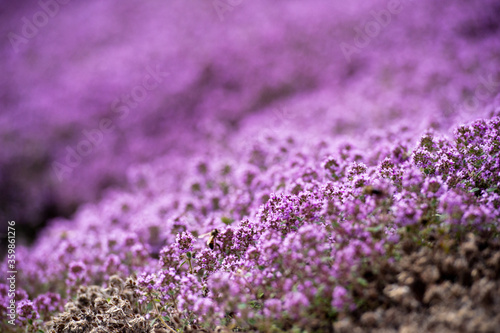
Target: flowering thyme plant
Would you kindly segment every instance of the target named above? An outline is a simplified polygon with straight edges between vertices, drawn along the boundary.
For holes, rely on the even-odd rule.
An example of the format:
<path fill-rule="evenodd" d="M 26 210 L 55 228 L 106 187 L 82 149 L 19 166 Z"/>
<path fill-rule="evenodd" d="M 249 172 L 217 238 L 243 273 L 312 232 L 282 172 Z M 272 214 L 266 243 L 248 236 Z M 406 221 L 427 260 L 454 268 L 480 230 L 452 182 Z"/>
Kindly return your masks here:
<path fill-rule="evenodd" d="M 266 1 L 233 8 L 235 16 L 223 27 L 212 24 L 202 7 L 174 0 L 171 30 L 180 31 L 175 22 L 195 36 L 202 26 L 209 38 L 200 45 L 209 58 L 178 56 L 193 47 L 184 34 L 171 40 L 179 49 L 163 52 L 164 41 L 154 37 L 146 52 L 153 57 L 165 57 L 176 64 L 193 63 L 184 73 L 173 73 L 179 84 L 159 89 L 159 95 L 144 100 L 145 113 L 130 114 L 115 132 L 109 132 L 110 144 L 88 156 L 88 169 L 81 165 L 81 181 L 74 186 L 50 186 L 61 207 L 80 202 L 72 218 L 54 217 L 33 244 L 16 246 L 17 277 L 15 293 L 2 279 L 0 286 L 0 330 L 8 332 L 135 332 L 194 331 L 312 332 L 390 329 L 489 332 L 500 326 L 498 302 L 500 253 L 500 96 L 487 96 L 477 76 L 487 70 L 495 79 L 500 65 L 500 45 L 493 15 L 499 6 L 490 0 L 480 6 L 467 2 L 422 0 L 393 17 L 380 37 L 370 38 L 366 48 L 358 48 L 347 64 L 343 58 L 331 60 L 339 45 L 322 44 L 334 35 L 352 38 L 351 22 L 364 22 L 368 14 L 380 19 L 382 1 L 360 4 L 359 9 L 333 2 L 313 1 L 315 6 L 277 0 L 270 10 Z M 41 211 L 43 195 L 34 190 L 49 182 L 41 175 L 36 187 L 24 184 L 24 169 L 16 177 L 15 152 L 0 153 L 0 176 L 12 175 L 7 187 L 27 187 L 26 215 Z M 67 122 L 90 121 L 76 114 L 50 124 L 54 136 L 41 139 L 49 149 L 29 158 L 28 166 L 65 152 Z M 118 188 L 98 193 L 108 172 L 120 179 Z M 91 78 L 82 77 L 67 90 L 81 92 Z M 178 9 L 193 9 L 194 21 L 175 17 Z M 152 4 L 144 12 L 158 20 L 164 11 Z M 144 45 L 142 33 L 126 50 L 136 58 L 136 45 Z M 59 105 L 60 97 L 49 95 L 32 97 Z M 477 103 L 473 110 L 463 108 L 471 95 Z M 248 28 L 256 14 L 264 27 Z M 36 131 L 28 132 L 23 142 L 37 141 Z M 82 203 L 94 189 L 99 200 Z M 108 26 L 108 20 L 95 18 L 96 27 Z M 332 24 L 332 11 L 345 19 Z M 7 258 L 2 263 L 1 278 L 7 273 Z M 324 32 L 313 38 L 308 27 Z M 257 54 L 248 51 L 247 43 L 254 43 Z M 41 174 L 47 174 L 47 163 L 41 163 Z M 433 29 L 415 30 L 416 23 Z M 291 60 L 283 62 L 283 49 Z M 67 53 L 77 54 L 73 45 Z"/>

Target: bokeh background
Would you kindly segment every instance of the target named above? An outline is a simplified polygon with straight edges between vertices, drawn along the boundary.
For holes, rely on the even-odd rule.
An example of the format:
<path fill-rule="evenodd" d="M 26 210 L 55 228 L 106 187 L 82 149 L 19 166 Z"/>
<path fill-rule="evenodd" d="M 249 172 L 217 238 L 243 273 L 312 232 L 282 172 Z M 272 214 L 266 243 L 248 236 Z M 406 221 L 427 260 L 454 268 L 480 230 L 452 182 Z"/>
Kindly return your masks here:
<path fill-rule="evenodd" d="M 500 84 L 500 2 L 492 0 L 397 1 L 399 13 L 383 16 L 394 1 L 350 1 L 244 0 L 96 1 L 2 1 L 0 15 L 0 186 L 0 222 L 4 231 L 8 219 L 18 222 L 18 242 L 33 240 L 39 230 L 54 217 L 70 217 L 81 204 L 100 200 L 110 188 L 126 189 L 134 179 L 134 168 L 149 163 L 163 164 L 165 174 L 178 155 L 188 159 L 206 153 L 215 144 L 243 150 L 248 142 L 229 140 L 235 132 L 248 133 L 247 138 L 282 128 L 342 135 L 362 133 L 368 129 L 386 129 L 403 117 L 416 128 L 428 126 L 445 129 L 459 122 L 479 118 L 498 92 Z M 357 50 L 348 57 L 341 49 L 347 44 Z M 102 123 L 113 128 L 102 132 Z M 78 149 L 86 153 L 70 157 Z"/>

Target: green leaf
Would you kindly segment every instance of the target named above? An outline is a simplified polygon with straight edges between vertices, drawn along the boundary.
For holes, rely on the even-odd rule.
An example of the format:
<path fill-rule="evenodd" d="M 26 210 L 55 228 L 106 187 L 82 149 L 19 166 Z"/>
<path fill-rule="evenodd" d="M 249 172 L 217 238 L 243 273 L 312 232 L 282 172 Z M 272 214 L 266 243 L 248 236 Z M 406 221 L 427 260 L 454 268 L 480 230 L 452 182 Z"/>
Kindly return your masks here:
<path fill-rule="evenodd" d="M 489 193 L 492 192 L 493 192 L 497 190 L 497 187 L 491 187 L 493 188 L 489 188 L 485 191 Z"/>
<path fill-rule="evenodd" d="M 474 188 L 469 191 L 471 193 L 476 192 L 480 190 L 480 188 Z"/>
<path fill-rule="evenodd" d="M 369 227 L 366 229 L 370 232 L 380 232 L 378 231 L 382 230 L 383 226 L 381 223 L 380 225 L 378 225 L 374 227 Z"/>
<path fill-rule="evenodd" d="M 248 306 L 244 303 L 240 303 L 239 305 L 238 303 L 238 309 L 242 310 L 246 308 Z"/>
<path fill-rule="evenodd" d="M 356 298 L 355 303 L 357 307 L 361 307 L 364 303 L 365 304 L 366 301 L 365 300 L 360 298 L 361 299 L 357 299 Z"/>
<path fill-rule="evenodd" d="M 250 304 L 251 308 L 256 309 L 260 309 L 262 306 L 263 305 L 259 302 L 254 300 L 250 300 L 252 301 L 249 301 L 249 306 Z"/>
<path fill-rule="evenodd" d="M 363 278 L 362 277 L 358 277 L 357 280 L 357 281 L 361 286 L 366 287 L 368 286 L 368 282 Z"/>

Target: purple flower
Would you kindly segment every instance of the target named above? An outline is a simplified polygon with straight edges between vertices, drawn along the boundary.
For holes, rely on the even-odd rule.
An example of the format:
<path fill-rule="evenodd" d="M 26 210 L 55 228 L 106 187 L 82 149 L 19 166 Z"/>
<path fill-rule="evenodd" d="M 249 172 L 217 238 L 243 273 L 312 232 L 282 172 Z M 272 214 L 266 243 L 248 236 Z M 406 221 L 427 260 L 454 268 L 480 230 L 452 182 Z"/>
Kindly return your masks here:
<path fill-rule="evenodd" d="M 28 300 L 22 300 L 17 303 L 17 313 L 19 320 L 24 321 L 31 319 L 31 320 L 38 319 L 39 315 L 35 306 L 32 301 Z"/>
<path fill-rule="evenodd" d="M 335 287 L 332 294 L 332 307 L 336 308 L 337 310 L 341 310 L 347 303 L 347 297 L 348 293 L 346 289 L 344 287 L 340 286 L 335 286 Z"/>
<path fill-rule="evenodd" d="M 272 299 L 267 299 L 264 303 L 264 305 L 263 312 L 266 317 L 279 319 L 281 317 L 282 307 L 282 302 L 278 299 L 274 299 L 270 298 Z"/>
<path fill-rule="evenodd" d="M 292 291 L 285 295 L 283 303 L 283 309 L 287 311 L 288 315 L 293 319 L 297 319 L 301 317 L 303 313 L 306 313 L 309 306 L 310 306 L 310 302 L 304 294 L 300 292 L 296 291 Z"/>
<path fill-rule="evenodd" d="M 180 253 L 184 254 L 184 253 L 193 251 L 193 247 L 194 239 L 193 235 L 189 232 L 182 232 L 176 236 L 176 245 Z"/>
<path fill-rule="evenodd" d="M 44 294 L 39 295 L 33 302 L 34 305 L 40 314 L 46 315 L 52 312 L 57 311 L 61 311 L 63 307 L 62 301 L 60 295 L 52 292 L 49 292 Z"/>

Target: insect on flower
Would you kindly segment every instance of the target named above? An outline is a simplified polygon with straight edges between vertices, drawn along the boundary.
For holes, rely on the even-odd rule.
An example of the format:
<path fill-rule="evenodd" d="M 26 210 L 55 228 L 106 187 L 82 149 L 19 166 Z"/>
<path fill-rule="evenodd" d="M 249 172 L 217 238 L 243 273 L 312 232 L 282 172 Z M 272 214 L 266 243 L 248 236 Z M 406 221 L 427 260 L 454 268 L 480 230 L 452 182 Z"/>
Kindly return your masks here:
<path fill-rule="evenodd" d="M 214 230 L 210 232 L 199 236 L 198 238 L 202 238 L 209 237 L 206 244 L 210 249 L 214 250 L 215 246 L 217 245 L 216 242 L 216 238 L 219 233 L 218 229 L 214 229 Z"/>
<path fill-rule="evenodd" d="M 367 185 L 363 190 L 363 194 L 368 195 L 372 195 L 381 196 L 385 194 L 383 190 L 376 188 L 370 185 Z"/>

